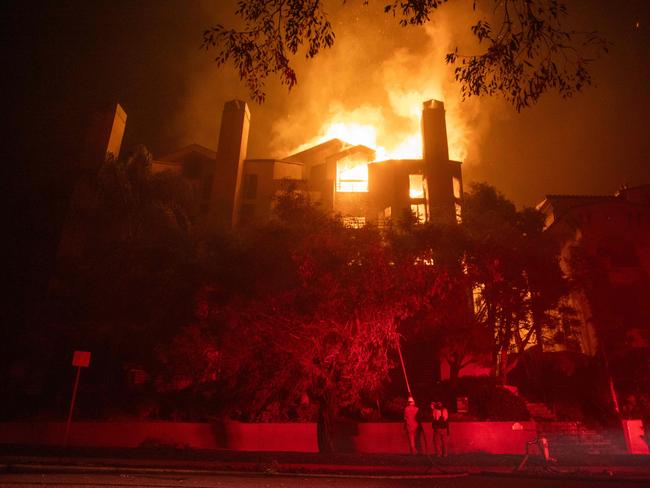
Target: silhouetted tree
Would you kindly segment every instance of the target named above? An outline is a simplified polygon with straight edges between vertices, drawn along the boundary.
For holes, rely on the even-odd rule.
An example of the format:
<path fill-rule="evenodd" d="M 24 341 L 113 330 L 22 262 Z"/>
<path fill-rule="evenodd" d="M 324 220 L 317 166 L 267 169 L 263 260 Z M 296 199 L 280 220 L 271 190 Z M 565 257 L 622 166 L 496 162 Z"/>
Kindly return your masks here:
<path fill-rule="evenodd" d="M 564 97 L 569 97 L 591 83 L 588 67 L 592 60 L 606 50 L 606 43 L 596 32 L 576 32 L 565 25 L 568 14 L 566 0 L 475 0 L 467 5 L 468 15 L 479 19 L 467 21 L 477 44 L 479 54 L 469 55 L 456 49 L 446 56 L 446 62 L 455 66 L 455 78 L 460 82 L 464 96 L 500 94 L 518 110 L 533 104 L 548 90 L 555 89 Z M 238 2 L 236 12 L 243 24 L 240 28 L 232 29 L 219 24 L 205 31 L 203 37 L 203 47 L 217 50 L 216 60 L 220 65 L 232 59 L 241 80 L 245 82 L 253 99 L 262 102 L 265 97 L 265 80 L 270 75 L 278 75 L 282 83 L 291 88 L 297 83 L 297 76 L 290 59 L 303 49 L 308 59 L 334 44 L 335 35 L 322 0 L 243 0 Z M 446 0 L 384 0 L 384 12 L 395 17 L 402 26 L 426 24 Z"/>
<path fill-rule="evenodd" d="M 96 353 L 93 374 L 97 374 L 117 388 L 121 386 L 119 372 L 126 362 L 149 365 L 155 361 L 155 345 L 169 337 L 191 317 L 193 296 L 198 282 L 195 245 L 192 229 L 195 202 L 191 187 L 181 176 L 166 172 L 156 173 L 151 172 L 151 153 L 142 146 L 137 146 L 122 159 L 108 158 L 85 184 L 85 191 L 77 194 L 71 205 L 70 226 L 80 238 L 77 252 L 60 257 L 44 316 L 51 333 L 66 341 L 64 355 L 74 348 L 89 348 Z"/>
<path fill-rule="evenodd" d="M 514 352 L 515 358 L 534 342 L 541 350 L 545 341 L 545 330 L 554 328 L 560 298 L 566 293 L 566 284 L 559 266 L 557 251 L 542 233 L 541 217 L 533 210 L 528 209 L 518 212 L 513 204 L 491 186 L 484 184 L 476 184 L 465 198 L 465 208 L 463 224 L 471 240 L 467 256 L 468 273 L 474 284 L 475 317 L 494 335 L 494 363 L 502 382 L 506 381 L 507 373 L 517 363 L 510 360 L 510 354 Z"/>

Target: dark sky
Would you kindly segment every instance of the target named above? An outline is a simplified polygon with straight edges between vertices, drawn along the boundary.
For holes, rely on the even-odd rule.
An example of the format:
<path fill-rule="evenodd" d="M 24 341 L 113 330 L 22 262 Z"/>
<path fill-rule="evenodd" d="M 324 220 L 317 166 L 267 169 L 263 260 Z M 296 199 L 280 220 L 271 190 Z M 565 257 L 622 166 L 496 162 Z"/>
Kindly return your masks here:
<path fill-rule="evenodd" d="M 225 100 L 248 97 L 230 66 L 217 68 L 209 54 L 199 49 L 203 29 L 217 22 L 232 23 L 232 1 L 126 0 L 98 1 L 66 0 L 37 3 L 13 2 L 5 19 L 4 40 L 12 87 L 8 94 L 12 122 L 21 134 L 16 140 L 33 151 L 47 147 L 46 153 L 73 152 L 87 109 L 104 102 L 119 101 L 129 113 L 125 144 L 145 143 L 157 156 L 194 141 L 216 149 L 220 110 Z M 600 30 L 612 44 L 609 55 L 595 63 L 593 71 L 597 86 L 569 101 L 546 95 L 538 105 L 519 114 L 496 100 L 472 100 L 464 105 L 454 101 L 455 112 L 471 113 L 462 120 L 467 141 L 465 179 L 489 181 L 520 205 L 535 205 L 547 193 L 613 193 L 621 183 L 636 184 L 649 182 L 650 127 L 649 104 L 650 2 L 639 0 L 615 2 L 600 0 L 571 0 L 577 26 Z M 343 10 L 335 0 L 332 9 L 337 41 L 335 48 L 308 64 L 299 59 L 299 85 L 291 94 L 271 81 L 267 103 L 263 107 L 250 102 L 253 120 L 249 154 L 254 157 L 279 155 L 315 136 L 334 103 L 349 108 L 386 106 L 387 85 L 395 74 L 386 75 L 386 64 L 400 55 L 400 68 L 414 69 L 414 62 L 435 68 L 432 85 L 442 85 L 449 109 L 451 99 L 458 100 L 457 87 L 448 82 L 452 71 L 440 61 L 447 45 L 465 37 L 464 17 L 450 8 L 441 21 L 445 33 L 433 40 L 442 47 L 434 52 L 424 46 L 423 28 L 402 29 L 376 8 L 364 8 L 351 1 Z M 53 155 L 50 162 L 31 163 L 33 173 L 58 173 Z"/>

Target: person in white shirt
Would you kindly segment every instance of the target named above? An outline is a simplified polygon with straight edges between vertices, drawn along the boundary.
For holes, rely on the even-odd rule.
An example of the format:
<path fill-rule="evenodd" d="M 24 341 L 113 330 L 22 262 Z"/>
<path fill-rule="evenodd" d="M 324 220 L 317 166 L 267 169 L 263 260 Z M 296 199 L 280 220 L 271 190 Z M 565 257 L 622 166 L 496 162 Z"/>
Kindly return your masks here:
<path fill-rule="evenodd" d="M 418 430 L 419 424 L 417 417 L 419 409 L 416 405 L 413 397 L 409 397 L 404 412 L 404 420 L 409 442 L 409 449 L 411 454 L 417 454 L 416 441 L 416 434 Z"/>

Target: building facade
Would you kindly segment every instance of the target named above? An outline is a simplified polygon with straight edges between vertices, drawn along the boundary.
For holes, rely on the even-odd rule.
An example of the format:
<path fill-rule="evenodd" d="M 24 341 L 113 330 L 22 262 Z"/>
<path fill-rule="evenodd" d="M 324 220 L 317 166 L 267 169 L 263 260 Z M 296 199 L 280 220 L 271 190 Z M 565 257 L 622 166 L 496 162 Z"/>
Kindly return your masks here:
<path fill-rule="evenodd" d="M 631 188 L 623 187 L 615 195 L 595 196 L 569 195 L 549 195 L 536 207 L 544 214 L 546 231 L 550 233 L 560 246 L 560 262 L 564 272 L 576 283 L 569 296 L 569 304 L 575 311 L 579 326 L 579 342 L 583 353 L 594 356 L 605 342 L 612 353 L 624 353 L 630 349 L 650 347 L 650 184 Z"/>
<path fill-rule="evenodd" d="M 234 99 L 224 105 L 217 151 L 212 151 L 199 145 L 191 145 L 157 159 L 153 164 L 153 171 L 178 171 L 191 180 L 200 194 L 203 226 L 207 231 L 265 221 L 271 218 L 275 197 L 290 184 L 309 195 L 311 201 L 326 211 L 340 214 L 348 225 L 381 224 L 388 219 L 402 218 L 410 214 L 420 222 L 430 221 L 455 222 L 461 219 L 463 189 L 461 163 L 449 160 L 444 103 L 433 100 L 423 103 L 422 123 L 423 157 L 419 159 L 377 161 L 373 148 L 333 139 L 281 159 L 247 159 L 250 112 L 246 103 Z"/>

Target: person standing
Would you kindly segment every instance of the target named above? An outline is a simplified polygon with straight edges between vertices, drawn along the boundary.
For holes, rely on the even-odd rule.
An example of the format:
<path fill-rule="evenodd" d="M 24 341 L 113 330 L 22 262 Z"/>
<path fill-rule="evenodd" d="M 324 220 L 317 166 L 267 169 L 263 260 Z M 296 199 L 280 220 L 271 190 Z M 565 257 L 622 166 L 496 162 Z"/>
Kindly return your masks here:
<path fill-rule="evenodd" d="M 409 449 L 411 454 L 417 454 L 416 441 L 416 436 L 418 429 L 419 423 L 417 418 L 419 409 L 416 405 L 413 397 L 409 397 L 404 412 L 404 416 L 405 428 L 407 432 L 409 444 Z"/>
<path fill-rule="evenodd" d="M 433 433 L 433 442 L 434 456 L 447 457 L 447 443 L 450 432 L 449 430 L 448 411 L 441 402 L 432 402 L 431 405 L 433 417 L 432 423 Z"/>

